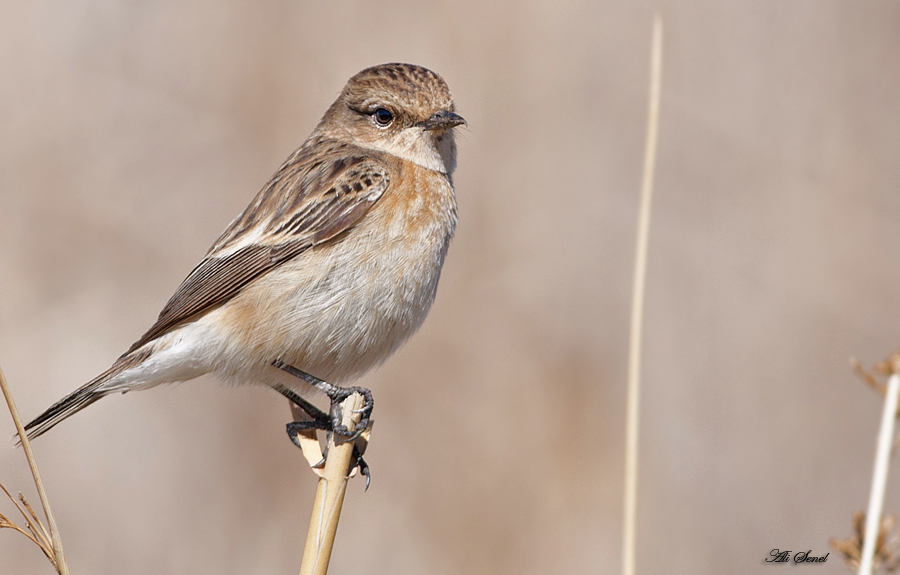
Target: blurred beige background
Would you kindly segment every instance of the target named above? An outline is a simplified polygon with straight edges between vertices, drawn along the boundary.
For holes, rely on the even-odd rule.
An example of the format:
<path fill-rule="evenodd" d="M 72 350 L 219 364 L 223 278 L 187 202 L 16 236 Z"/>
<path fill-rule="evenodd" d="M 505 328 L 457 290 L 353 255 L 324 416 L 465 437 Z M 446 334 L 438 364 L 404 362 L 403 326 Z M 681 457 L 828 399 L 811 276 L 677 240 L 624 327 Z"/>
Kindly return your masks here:
<path fill-rule="evenodd" d="M 461 218 L 434 309 L 421 332 L 384 367 L 360 382 L 376 391 L 371 490 L 352 482 L 333 561 L 333 573 L 450 574 L 619 573 L 626 348 L 652 12 L 661 8 L 666 27 L 661 137 L 648 275 L 639 500 L 638 573 L 767 573 L 794 568 L 763 563 L 771 548 L 828 553 L 828 538 L 849 536 L 851 512 L 866 506 L 880 401 L 850 375 L 846 358 L 879 361 L 900 344 L 900 6 L 892 1 L 616 2 L 301 2 L 294 0 L 157 2 L 8 0 L 0 8 L 0 362 L 26 419 L 106 368 L 149 325 L 177 285 L 288 154 L 302 142 L 351 74 L 374 63 L 411 60 L 444 75 L 469 126 L 462 134 L 456 182 Z M 297 573 L 315 481 L 282 429 L 290 414 L 282 397 L 262 389 L 225 387 L 205 380 L 105 399 L 35 443 L 73 572 L 94 574 Z M 13 532 L 1 531 L 0 573 L 50 573 L 39 551 Z M 36 500 L 21 451 L 0 443 L 0 482 Z M 893 470 L 886 508 L 900 513 L 900 470 Z M 807 567 L 818 575 L 846 572 L 833 551 L 826 564 Z M 9 437 L 13 424 L 0 412 L 0 436 Z"/>

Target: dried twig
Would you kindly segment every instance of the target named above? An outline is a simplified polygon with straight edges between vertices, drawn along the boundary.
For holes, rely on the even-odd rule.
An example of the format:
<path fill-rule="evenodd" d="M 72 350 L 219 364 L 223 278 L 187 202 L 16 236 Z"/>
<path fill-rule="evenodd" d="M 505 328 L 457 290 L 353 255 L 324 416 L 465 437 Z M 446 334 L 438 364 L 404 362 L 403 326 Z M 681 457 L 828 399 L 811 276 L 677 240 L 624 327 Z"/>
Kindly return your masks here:
<path fill-rule="evenodd" d="M 900 542 L 900 536 L 890 533 L 897 526 L 897 517 L 892 515 L 882 517 L 881 524 L 875 546 L 875 554 L 872 565 L 873 569 L 883 566 L 889 571 L 895 571 L 900 565 L 900 557 L 897 553 Z M 830 546 L 842 554 L 845 562 L 851 570 L 857 571 L 860 567 L 863 550 L 863 542 L 865 538 L 865 530 L 866 514 L 861 511 L 855 511 L 853 515 L 854 534 L 845 540 L 831 539 Z"/>
<path fill-rule="evenodd" d="M 887 392 L 888 384 L 880 379 L 886 379 L 898 372 L 898 366 L 900 366 L 900 348 L 884 360 L 873 365 L 871 372 L 867 370 L 862 366 L 861 362 L 854 357 L 850 357 L 850 366 L 854 373 L 865 383 L 884 398 Z M 896 415 L 900 418 L 900 410 Z"/>
<path fill-rule="evenodd" d="M 7 517 L 0 513 L 0 529 L 9 528 L 14 530 L 22 534 L 38 546 L 51 562 L 54 562 L 52 546 L 47 535 L 46 530 L 39 518 L 34 515 L 33 511 L 27 501 L 20 492 L 19 497 L 20 503 L 14 498 L 4 486 L 0 483 L 0 488 L 9 499 L 15 506 L 25 520 L 25 527 L 24 529 Z"/>
<path fill-rule="evenodd" d="M 13 420 L 35 484 L 49 528 L 49 543 L 47 539 L 47 531 L 24 497 L 20 495 L 20 500 L 25 509 L 16 504 L 26 521 L 26 525 L 31 533 L 35 535 L 33 539 L 39 546 L 54 566 L 60 575 L 69 575 L 69 571 L 66 561 L 57 525 L 53 516 L 36 461 L 13 399 L 0 369 L 0 386 Z M 9 527 L 25 533 L 11 524 Z M 8 490 L 2 489 L 9 496 Z M 38 539 L 44 542 L 39 544 Z"/>

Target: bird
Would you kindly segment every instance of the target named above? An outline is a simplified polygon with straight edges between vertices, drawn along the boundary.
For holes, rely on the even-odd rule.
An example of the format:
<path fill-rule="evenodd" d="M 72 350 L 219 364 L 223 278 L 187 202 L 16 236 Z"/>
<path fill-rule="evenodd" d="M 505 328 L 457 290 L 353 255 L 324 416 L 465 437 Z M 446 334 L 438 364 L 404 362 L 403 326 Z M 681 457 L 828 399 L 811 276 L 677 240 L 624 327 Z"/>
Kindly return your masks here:
<path fill-rule="evenodd" d="M 155 323 L 107 370 L 57 402 L 25 426 L 29 438 L 40 436 L 62 421 L 107 395 L 151 388 L 162 384 L 186 381 L 211 372 L 227 383 L 264 385 L 274 389 L 304 409 L 314 421 L 288 423 L 288 434 L 309 426 L 350 435 L 340 424 L 339 401 L 355 390 L 367 397 L 360 429 L 367 423 L 373 404 L 370 390 L 346 386 L 383 362 L 420 327 L 434 301 L 443 263 L 459 217 L 452 176 L 457 164 L 454 128 L 467 123 L 456 111 L 451 93 L 442 76 L 422 66 L 389 62 L 364 69 L 351 77 L 305 142 L 292 153 L 241 214 L 233 220 L 164 306 Z M 317 389 L 331 398 L 331 412 L 327 415 L 308 401 Z"/>

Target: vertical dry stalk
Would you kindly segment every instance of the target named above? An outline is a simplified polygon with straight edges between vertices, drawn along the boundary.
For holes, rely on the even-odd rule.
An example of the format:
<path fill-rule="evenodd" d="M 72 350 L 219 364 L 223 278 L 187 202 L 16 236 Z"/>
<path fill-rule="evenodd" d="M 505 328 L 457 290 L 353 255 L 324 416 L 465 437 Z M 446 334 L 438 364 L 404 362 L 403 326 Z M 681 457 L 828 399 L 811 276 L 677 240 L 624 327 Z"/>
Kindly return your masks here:
<path fill-rule="evenodd" d="M 300 575 L 326 575 L 347 485 L 353 450 L 353 442 L 336 440 L 333 433 L 328 445 L 328 455 L 322 475 L 319 479 L 300 569 Z M 352 432 L 359 423 L 361 416 L 360 410 L 366 401 L 362 395 L 354 393 L 342 403 L 343 423 Z"/>
<path fill-rule="evenodd" d="M 61 575 L 69 575 L 69 570 L 65 558 L 59 533 L 43 484 L 27 435 L 19 417 L 17 409 L 2 372 L 0 369 L 0 386 L 13 420 L 30 468 L 36 488 L 38 492 L 42 507 L 48 522 L 53 553 L 53 561 L 57 571 Z"/>
<path fill-rule="evenodd" d="M 895 373 L 889 378 L 887 391 L 880 428 L 868 510 L 866 515 L 865 538 L 858 575 L 871 575 L 876 544 L 880 531 L 883 503 L 889 465 L 898 401 L 900 397 L 900 378 L 895 367 Z"/>
<path fill-rule="evenodd" d="M 635 571 L 635 545 L 638 460 L 640 379 L 641 335 L 651 203 L 656 154 L 661 83 L 662 49 L 662 19 L 658 12 L 654 18 L 651 64 L 649 109 L 641 193 L 637 244 L 635 262 L 630 332 L 627 395 L 625 485 L 624 506 L 623 575 L 633 575 Z"/>

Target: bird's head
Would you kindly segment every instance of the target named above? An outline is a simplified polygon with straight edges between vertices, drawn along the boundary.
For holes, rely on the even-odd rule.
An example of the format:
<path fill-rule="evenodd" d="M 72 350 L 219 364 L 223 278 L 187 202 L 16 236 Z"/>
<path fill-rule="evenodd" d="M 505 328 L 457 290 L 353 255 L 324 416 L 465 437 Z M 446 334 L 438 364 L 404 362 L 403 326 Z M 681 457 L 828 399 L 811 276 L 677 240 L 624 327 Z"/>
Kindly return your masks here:
<path fill-rule="evenodd" d="M 455 112 L 451 94 L 444 80 L 437 74 L 423 67 L 410 64 L 390 63 L 365 69 L 353 76 L 346 84 L 339 97 L 329 109 L 316 131 L 323 135 L 393 155 L 446 174 L 452 173 L 456 164 L 456 149 L 452 128 L 467 122 Z"/>

